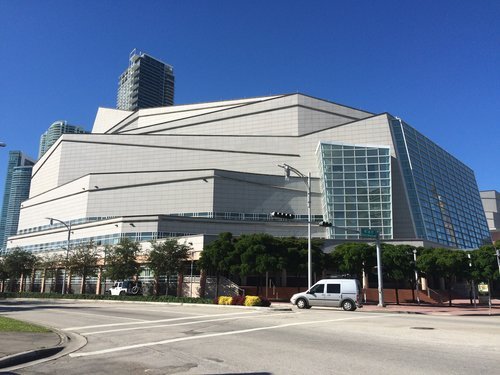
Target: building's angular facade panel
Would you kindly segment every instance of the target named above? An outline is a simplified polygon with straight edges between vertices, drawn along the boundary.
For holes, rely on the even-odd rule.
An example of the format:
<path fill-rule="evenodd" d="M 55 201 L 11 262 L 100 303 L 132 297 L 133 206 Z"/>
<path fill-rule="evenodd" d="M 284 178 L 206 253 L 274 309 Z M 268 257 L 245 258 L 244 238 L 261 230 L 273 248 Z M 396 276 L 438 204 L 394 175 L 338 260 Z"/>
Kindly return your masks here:
<path fill-rule="evenodd" d="M 288 163 L 305 175 L 311 173 L 312 221 L 331 220 L 335 225 L 357 230 L 367 227 L 379 230 L 384 241 L 430 241 L 437 246 L 468 248 L 480 246 L 487 228 L 486 220 L 478 209 L 477 199 L 479 195 L 472 171 L 412 128 L 384 112 L 378 115 L 299 94 L 291 94 L 229 101 L 146 109 L 130 112 L 99 111 L 93 134 L 63 135 L 34 166 L 30 198 L 22 204 L 18 236 L 11 237 L 12 247 L 19 246 L 35 251 L 55 250 L 65 238 L 64 228 L 51 227 L 45 218 L 49 216 L 72 223 L 72 242 L 79 243 L 98 238 L 102 243 L 114 243 L 124 236 L 137 240 L 192 234 L 216 235 L 229 230 L 236 235 L 255 231 L 302 237 L 307 236 L 307 206 L 305 181 L 299 177 L 283 178 L 278 164 Z M 312 236 L 343 240 L 359 238 L 359 234 L 321 228 L 313 225 Z M 273 211 L 295 213 L 297 220 L 276 222 L 269 214 Z"/>

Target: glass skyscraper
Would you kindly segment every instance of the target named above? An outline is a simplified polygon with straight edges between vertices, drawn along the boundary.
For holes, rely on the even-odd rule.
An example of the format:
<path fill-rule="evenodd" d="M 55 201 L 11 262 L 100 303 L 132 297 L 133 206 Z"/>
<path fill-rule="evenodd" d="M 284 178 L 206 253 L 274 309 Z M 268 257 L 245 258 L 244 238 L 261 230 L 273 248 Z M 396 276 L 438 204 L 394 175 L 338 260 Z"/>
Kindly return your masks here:
<path fill-rule="evenodd" d="M 79 134 L 88 133 L 85 129 L 81 127 L 68 124 L 67 121 L 56 121 L 51 125 L 45 133 L 43 133 L 40 139 L 39 150 L 38 158 L 41 158 L 45 153 L 57 140 L 62 134 Z"/>
<path fill-rule="evenodd" d="M 19 218 L 21 202 L 27 199 L 29 195 L 32 167 L 35 162 L 20 151 L 10 151 L 3 200 L 0 222 L 0 252 L 5 251 L 7 238 L 17 233 L 17 229 Z"/>
<path fill-rule="evenodd" d="M 119 77 L 119 83 L 117 99 L 117 108 L 122 110 L 133 111 L 143 108 L 149 108 L 173 105 L 174 101 L 174 78 L 173 67 L 162 62 L 144 53 L 136 53 L 135 49 L 130 53 L 129 66 Z"/>

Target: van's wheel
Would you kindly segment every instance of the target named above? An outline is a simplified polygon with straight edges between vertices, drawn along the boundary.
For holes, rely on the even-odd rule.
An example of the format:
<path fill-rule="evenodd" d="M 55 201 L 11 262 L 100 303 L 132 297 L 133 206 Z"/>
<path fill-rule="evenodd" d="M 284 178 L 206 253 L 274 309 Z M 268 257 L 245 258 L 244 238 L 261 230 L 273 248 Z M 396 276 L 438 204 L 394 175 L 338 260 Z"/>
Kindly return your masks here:
<path fill-rule="evenodd" d="M 139 290 L 140 290 L 138 286 L 133 286 L 131 290 L 132 294 L 136 295 L 137 293 L 138 295 Z"/>
<path fill-rule="evenodd" d="M 309 307 L 306 300 L 302 298 L 299 298 L 296 303 L 297 307 L 300 309 L 302 309 L 309 308 Z"/>
<path fill-rule="evenodd" d="M 126 294 L 125 291 L 120 291 L 119 295 L 122 296 L 124 296 Z"/>
<path fill-rule="evenodd" d="M 343 310 L 348 311 L 352 311 L 356 310 L 356 307 L 352 300 L 345 300 L 342 302 L 342 306 Z"/>

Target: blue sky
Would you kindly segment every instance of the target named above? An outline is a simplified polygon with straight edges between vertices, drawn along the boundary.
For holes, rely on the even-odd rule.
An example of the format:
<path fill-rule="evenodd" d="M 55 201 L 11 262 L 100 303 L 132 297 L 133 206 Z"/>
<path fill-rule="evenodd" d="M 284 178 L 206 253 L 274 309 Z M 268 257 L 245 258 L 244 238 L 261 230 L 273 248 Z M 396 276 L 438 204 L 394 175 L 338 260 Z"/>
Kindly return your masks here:
<path fill-rule="evenodd" d="M 98 107 L 115 107 L 118 76 L 127 67 L 129 51 L 136 48 L 174 66 L 176 81 L 175 103 L 179 104 L 298 92 L 378 113 L 387 112 L 402 118 L 473 169 L 481 190 L 500 189 L 498 142 L 500 136 L 500 2 L 496 0 L 345 1 L 188 1 L 115 1 L 81 0 L 10 1 L 0 0 L 0 46 L 2 51 L 0 113 L 0 140 L 7 143 L 7 148 L 0 148 L 0 194 L 4 189 L 8 150 L 21 150 L 36 158 L 40 135 L 56 120 L 65 120 L 90 130 Z"/>

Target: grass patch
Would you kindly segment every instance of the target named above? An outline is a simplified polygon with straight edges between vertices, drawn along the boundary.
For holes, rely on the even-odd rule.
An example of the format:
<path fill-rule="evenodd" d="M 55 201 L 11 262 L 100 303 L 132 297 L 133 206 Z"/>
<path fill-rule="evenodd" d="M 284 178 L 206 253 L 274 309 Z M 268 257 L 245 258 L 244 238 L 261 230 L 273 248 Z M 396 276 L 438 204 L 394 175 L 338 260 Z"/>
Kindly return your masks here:
<path fill-rule="evenodd" d="M 44 333 L 51 332 L 49 329 L 29 323 L 24 322 L 13 319 L 8 317 L 0 316 L 0 332 L 23 332 Z"/>

